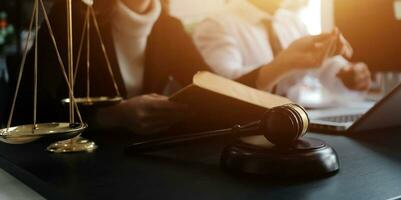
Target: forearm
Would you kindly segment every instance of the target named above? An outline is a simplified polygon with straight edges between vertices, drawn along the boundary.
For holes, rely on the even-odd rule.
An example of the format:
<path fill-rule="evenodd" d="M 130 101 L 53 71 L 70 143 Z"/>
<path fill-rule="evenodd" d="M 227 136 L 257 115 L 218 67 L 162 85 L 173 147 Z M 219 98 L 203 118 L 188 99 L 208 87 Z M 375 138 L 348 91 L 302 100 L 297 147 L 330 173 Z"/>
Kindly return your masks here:
<path fill-rule="evenodd" d="M 289 74 L 290 70 L 280 65 L 279 65 L 274 61 L 261 67 L 257 76 L 256 83 L 257 90 L 258 89 L 268 91 L 272 91 L 274 87 L 275 86 Z"/>

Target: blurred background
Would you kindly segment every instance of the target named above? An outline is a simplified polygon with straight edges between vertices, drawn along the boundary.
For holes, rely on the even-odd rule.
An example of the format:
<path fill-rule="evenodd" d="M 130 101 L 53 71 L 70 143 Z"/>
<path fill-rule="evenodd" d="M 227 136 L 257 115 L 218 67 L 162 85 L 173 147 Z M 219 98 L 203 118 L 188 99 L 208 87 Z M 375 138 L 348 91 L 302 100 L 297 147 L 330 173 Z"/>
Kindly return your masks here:
<path fill-rule="evenodd" d="M 216 12 L 223 7 L 225 3 L 229 2 L 229 0 L 170 0 L 170 4 L 171 14 L 181 19 L 188 25 L 195 23 L 201 20 L 206 16 L 213 12 Z M 332 29 L 333 25 L 333 18 L 332 16 L 333 0 L 310 0 L 306 8 L 299 11 L 300 15 L 302 19 L 307 25 L 309 31 L 314 34 L 322 33 L 322 30 L 328 30 Z"/>
<path fill-rule="evenodd" d="M 305 8 L 298 10 L 297 12 L 302 20 L 307 26 L 310 33 L 317 34 L 324 32 L 331 31 L 333 27 L 338 26 L 355 50 L 354 60 L 363 60 L 370 66 L 375 73 L 375 83 L 372 90 L 380 91 L 388 91 L 396 84 L 400 82 L 401 77 L 398 71 L 401 71 L 401 0 L 310 0 Z M 24 39 L 27 35 L 27 26 L 32 7 L 33 0 L 0 0 L 0 125 L 4 120 L 4 116 L 7 115 L 7 111 L 10 93 L 13 89 L 9 85 L 18 70 L 19 62 Z M 211 13 L 220 11 L 229 0 L 170 0 L 169 6 L 170 14 L 182 20 L 186 27 L 190 34 L 192 29 L 199 22 Z M 46 6 L 50 7 L 53 0 L 45 0 Z"/>

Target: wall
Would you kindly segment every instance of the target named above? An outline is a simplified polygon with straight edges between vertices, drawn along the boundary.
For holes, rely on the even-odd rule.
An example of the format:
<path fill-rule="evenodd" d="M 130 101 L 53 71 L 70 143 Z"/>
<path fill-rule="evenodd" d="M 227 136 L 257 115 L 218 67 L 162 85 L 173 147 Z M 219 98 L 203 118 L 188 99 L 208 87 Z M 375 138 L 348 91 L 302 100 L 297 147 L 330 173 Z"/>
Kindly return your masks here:
<path fill-rule="evenodd" d="M 325 32 L 332 31 L 335 25 L 334 14 L 334 0 L 321 0 L 322 2 L 322 30 Z"/>

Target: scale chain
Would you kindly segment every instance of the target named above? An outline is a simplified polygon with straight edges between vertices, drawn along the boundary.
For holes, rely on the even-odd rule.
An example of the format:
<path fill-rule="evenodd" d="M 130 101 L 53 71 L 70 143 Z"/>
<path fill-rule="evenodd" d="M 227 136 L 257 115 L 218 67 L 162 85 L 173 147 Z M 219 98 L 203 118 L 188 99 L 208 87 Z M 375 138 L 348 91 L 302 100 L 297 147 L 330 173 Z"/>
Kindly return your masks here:
<path fill-rule="evenodd" d="M 53 45 L 55 49 L 58 60 L 62 73 L 67 84 L 68 90 L 69 88 L 69 93 L 72 93 L 72 84 L 69 83 L 67 74 L 64 63 L 62 60 L 54 34 L 54 32 L 50 23 L 50 21 L 47 14 L 46 9 L 44 5 L 43 0 L 40 0 L 41 6 L 43 10 L 44 14 L 44 19 L 47 26 L 48 27 L 50 36 L 52 40 Z M 81 115 L 77 104 L 75 100 L 75 98 L 73 95 L 73 101 L 70 103 L 75 105 L 75 109 L 77 112 L 78 117 L 81 123 L 83 123 L 83 120 Z"/>
<path fill-rule="evenodd" d="M 67 6 L 66 5 L 67 10 L 67 28 L 68 56 L 68 70 L 69 84 L 73 86 L 73 42 L 72 23 L 72 0 L 66 0 Z M 75 121 L 74 116 L 75 118 L 74 113 L 73 99 L 74 91 L 70 91 L 69 94 L 70 102 L 69 107 L 70 113 L 69 111 L 70 118 L 70 122 L 72 125 Z"/>
<path fill-rule="evenodd" d="M 90 74 L 91 65 L 90 56 L 90 46 L 91 41 L 90 37 L 91 33 L 90 29 L 91 25 L 91 22 L 93 22 L 98 37 L 100 41 L 102 52 L 105 58 L 108 71 L 112 79 L 113 85 L 117 96 L 121 96 L 111 65 L 110 60 L 107 53 L 106 47 L 104 44 L 103 39 L 100 32 L 99 24 L 97 20 L 95 12 L 92 6 L 88 4 L 86 12 L 84 23 L 81 35 L 76 64 L 75 62 L 74 81 L 73 88 L 75 88 L 75 84 L 77 76 L 79 65 L 81 60 L 84 42 L 85 38 L 86 38 L 87 61 L 86 66 L 86 86 L 87 88 L 86 93 L 86 98 L 90 100 L 90 93 L 91 89 L 90 87 L 91 83 Z"/>
<path fill-rule="evenodd" d="M 74 87 L 75 89 L 75 82 L 77 77 L 78 69 L 81 58 L 82 51 L 85 37 L 87 29 L 83 28 L 82 30 L 81 37 L 79 45 L 79 48 L 77 56 L 77 60 L 75 64 L 74 79 L 73 89 Z M 83 27 L 85 27 L 86 27 L 89 20 L 89 13 L 90 15 L 89 6 L 88 8 L 85 15 L 86 15 Z"/>
<path fill-rule="evenodd" d="M 87 28 L 86 26 L 87 30 L 87 81 L 86 79 L 87 85 L 87 97 L 89 100 L 90 96 L 90 64 L 91 66 L 90 59 L 90 23 L 91 22 L 87 23 Z"/>
<path fill-rule="evenodd" d="M 12 121 L 15 109 L 16 101 L 19 91 L 21 83 L 23 73 L 29 49 L 29 42 L 27 42 L 31 39 L 33 26 L 35 17 L 35 13 L 37 12 L 38 8 L 34 6 L 32 13 L 31 19 L 29 27 L 29 31 L 25 42 L 24 51 L 23 57 L 20 65 L 20 69 L 17 82 L 16 90 L 14 95 L 12 104 L 8 121 L 7 125 L 7 129 L 9 129 L 11 126 Z"/>
<path fill-rule="evenodd" d="M 35 51 L 34 71 L 34 96 L 33 115 L 33 125 L 32 132 L 34 133 L 37 128 L 37 103 L 38 83 L 38 44 L 39 24 L 39 9 L 36 9 L 35 16 L 35 47 L 34 51 Z M 39 6 L 39 0 L 35 0 L 35 7 L 38 8 Z"/>
<path fill-rule="evenodd" d="M 90 6 L 90 10 L 93 20 L 94 26 L 95 28 L 100 41 L 101 48 L 105 57 L 107 66 L 108 69 L 112 79 L 114 88 L 117 95 L 117 96 L 121 97 L 121 95 L 116 81 L 115 76 L 112 69 L 109 57 L 108 56 L 107 52 L 103 39 L 101 35 L 99 26 L 94 10 L 92 6 Z"/>

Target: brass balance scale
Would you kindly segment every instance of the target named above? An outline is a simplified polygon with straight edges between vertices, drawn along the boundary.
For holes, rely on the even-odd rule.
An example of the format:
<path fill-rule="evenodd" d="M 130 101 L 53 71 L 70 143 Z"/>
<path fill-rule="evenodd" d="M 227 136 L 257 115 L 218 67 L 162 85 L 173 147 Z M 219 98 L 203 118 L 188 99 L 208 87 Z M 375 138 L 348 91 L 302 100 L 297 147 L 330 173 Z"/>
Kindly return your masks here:
<path fill-rule="evenodd" d="M 44 5 L 43 0 L 34 0 L 34 5 L 31 19 L 29 27 L 29 33 L 26 41 L 15 93 L 13 100 L 10 114 L 6 128 L 0 130 L 0 141 L 11 144 L 26 144 L 41 139 L 48 139 L 54 141 L 60 141 L 50 145 L 47 150 L 55 153 L 88 152 L 94 151 L 97 147 L 95 143 L 89 140 L 81 138 L 80 135 L 89 127 L 83 120 L 79 110 L 79 106 L 104 106 L 119 103 L 122 99 L 111 68 L 104 43 L 101 36 L 99 27 L 93 7 L 93 1 L 84 0 L 87 6 L 84 28 L 82 33 L 76 68 L 77 69 L 80 60 L 85 34 L 86 32 L 87 46 L 87 97 L 74 97 L 74 84 L 77 72 L 74 73 L 73 39 L 72 24 L 72 0 L 66 0 L 67 8 L 68 61 L 67 70 L 61 58 L 53 30 Z M 39 22 L 39 10 L 42 10 L 44 20 L 49 32 L 57 57 L 61 71 L 68 88 L 69 97 L 61 101 L 69 106 L 69 122 L 37 123 L 37 104 L 38 82 L 38 44 Z M 90 30 L 91 18 L 94 25 L 101 44 L 102 50 L 104 54 L 109 72 L 112 78 L 116 93 L 116 97 L 90 97 L 90 47 Z M 13 116 L 26 60 L 28 53 L 28 44 L 32 36 L 31 31 L 35 32 L 34 54 L 35 52 L 34 70 L 33 124 L 23 125 L 11 127 Z"/>

